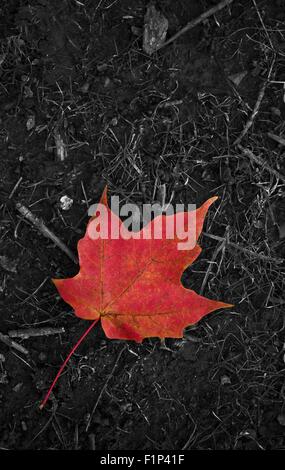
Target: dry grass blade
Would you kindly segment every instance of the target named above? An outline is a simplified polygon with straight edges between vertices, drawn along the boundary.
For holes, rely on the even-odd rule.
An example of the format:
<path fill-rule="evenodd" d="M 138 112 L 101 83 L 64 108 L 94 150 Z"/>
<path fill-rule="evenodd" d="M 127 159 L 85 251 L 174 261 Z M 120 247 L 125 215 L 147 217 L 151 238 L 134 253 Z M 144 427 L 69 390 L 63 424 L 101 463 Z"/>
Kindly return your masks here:
<path fill-rule="evenodd" d="M 225 247 L 228 246 L 233 248 L 244 253 L 249 256 L 255 258 L 257 258 L 265 262 L 268 262 L 277 264 L 283 264 L 284 260 L 280 258 L 275 258 L 258 253 L 251 250 L 238 244 L 228 241 L 225 238 L 203 232 L 203 235 L 214 240 L 220 241 L 220 242 L 224 244 Z"/>
<path fill-rule="evenodd" d="M 124 346 L 123 346 L 120 351 L 116 359 L 115 363 L 102 388 L 96 401 L 91 413 L 85 430 L 88 431 L 92 422 L 93 417 L 96 410 L 103 394 L 104 394 L 109 382 L 113 376 L 113 375 L 121 357 L 123 353 L 126 349 L 128 347 Z"/>
<path fill-rule="evenodd" d="M 265 169 L 279 180 L 285 183 L 285 176 L 281 174 L 281 173 L 274 169 L 265 161 L 260 157 L 255 155 L 250 149 L 245 148 L 239 144 L 238 147 L 244 155 L 251 159 L 253 162 Z"/>
<path fill-rule="evenodd" d="M 261 87 L 254 107 L 249 119 L 248 120 L 244 128 L 240 134 L 234 142 L 233 145 L 238 145 L 242 140 L 248 132 L 250 128 L 251 128 L 258 113 L 268 84 L 269 83 L 273 68 L 275 61 L 275 57 L 271 64 L 268 74 L 267 80 L 263 82 L 262 86 Z"/>

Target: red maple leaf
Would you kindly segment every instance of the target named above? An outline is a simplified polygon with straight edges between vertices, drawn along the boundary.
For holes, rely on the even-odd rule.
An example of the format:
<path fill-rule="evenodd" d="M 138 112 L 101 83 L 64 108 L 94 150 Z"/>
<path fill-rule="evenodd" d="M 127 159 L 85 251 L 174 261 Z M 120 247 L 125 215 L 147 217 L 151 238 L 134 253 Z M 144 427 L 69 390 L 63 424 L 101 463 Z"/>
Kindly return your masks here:
<path fill-rule="evenodd" d="M 179 212 L 175 214 L 157 216 L 138 232 L 134 239 L 134 232 L 129 232 L 120 218 L 108 207 L 107 192 L 105 189 L 100 201 L 105 210 L 97 214 L 90 219 L 85 235 L 78 243 L 80 271 L 74 278 L 53 280 L 62 298 L 72 306 L 77 316 L 93 322 L 72 350 L 59 371 L 41 407 L 43 407 L 64 367 L 75 350 L 100 318 L 106 337 L 141 342 L 144 338 L 153 337 L 164 338 L 168 337 L 177 338 L 182 337 L 184 328 L 199 321 L 202 317 L 215 310 L 233 306 L 219 301 L 207 299 L 184 287 L 181 283 L 181 276 L 184 270 L 195 261 L 201 251 L 197 241 L 201 233 L 205 217 L 209 207 L 217 198 L 210 198 L 197 210 L 189 212 Z M 182 241 L 176 235 L 172 238 L 168 238 L 168 227 L 182 227 L 186 238 L 192 245 L 191 249 L 178 250 L 178 243 Z M 161 227 L 161 238 L 154 239 L 155 225 Z M 117 238 L 114 238 L 114 224 L 117 228 Z M 102 236 L 98 236 L 98 229 Z"/>

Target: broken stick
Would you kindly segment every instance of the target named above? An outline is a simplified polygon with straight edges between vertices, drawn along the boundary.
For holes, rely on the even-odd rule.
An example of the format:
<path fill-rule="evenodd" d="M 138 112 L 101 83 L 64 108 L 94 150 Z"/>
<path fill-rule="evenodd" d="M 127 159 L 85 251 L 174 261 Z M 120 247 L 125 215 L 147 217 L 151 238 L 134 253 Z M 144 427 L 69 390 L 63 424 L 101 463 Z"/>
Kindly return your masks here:
<path fill-rule="evenodd" d="M 223 0 L 215 6 L 203 13 L 198 17 L 191 21 L 177 33 L 174 35 L 160 46 L 156 49 L 159 50 L 175 41 L 177 39 L 182 35 L 199 24 L 204 21 L 208 18 L 232 3 L 234 1 L 232 0 Z"/>
<path fill-rule="evenodd" d="M 53 328 L 49 327 L 44 327 L 42 328 L 31 328 L 16 330 L 12 330 L 8 332 L 9 337 L 12 338 L 16 338 L 27 339 L 31 337 L 47 336 L 50 335 L 66 333 L 64 327 Z"/>
<path fill-rule="evenodd" d="M 267 133 L 268 137 L 269 137 L 275 141 L 280 145 L 283 146 L 285 146 L 285 140 L 284 138 L 277 135 L 273 133 L 269 132 Z"/>
<path fill-rule="evenodd" d="M 78 264 L 78 259 L 64 243 L 47 227 L 41 219 L 32 214 L 30 210 L 26 207 L 20 203 L 16 203 L 16 209 L 20 212 L 22 216 L 35 226 L 45 237 L 53 241 L 57 247 L 61 249 L 75 264 Z"/>
<path fill-rule="evenodd" d="M 10 337 L 1 333 L 0 334 L 0 341 L 1 341 L 8 346 L 15 349 L 23 354 L 28 355 L 29 353 L 27 349 L 26 349 L 9 338 Z"/>

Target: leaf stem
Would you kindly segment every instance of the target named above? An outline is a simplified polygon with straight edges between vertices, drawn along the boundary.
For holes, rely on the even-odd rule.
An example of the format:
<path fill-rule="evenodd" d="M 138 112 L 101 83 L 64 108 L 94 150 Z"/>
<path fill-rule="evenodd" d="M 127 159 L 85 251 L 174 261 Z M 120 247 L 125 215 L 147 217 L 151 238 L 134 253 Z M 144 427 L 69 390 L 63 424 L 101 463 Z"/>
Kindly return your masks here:
<path fill-rule="evenodd" d="M 65 360 L 61 366 L 46 395 L 39 407 L 41 411 L 42 410 L 46 404 L 48 400 L 53 389 L 62 373 L 63 370 L 73 354 L 80 345 L 85 338 L 96 324 L 98 321 L 98 319 L 95 319 L 88 328 L 79 339 L 70 352 Z"/>

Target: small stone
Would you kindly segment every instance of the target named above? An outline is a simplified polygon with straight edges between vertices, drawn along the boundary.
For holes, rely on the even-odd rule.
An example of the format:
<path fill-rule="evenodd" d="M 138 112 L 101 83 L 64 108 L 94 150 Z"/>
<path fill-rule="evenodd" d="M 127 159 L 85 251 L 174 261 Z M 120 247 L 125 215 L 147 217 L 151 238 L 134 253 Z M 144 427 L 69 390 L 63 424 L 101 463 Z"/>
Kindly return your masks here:
<path fill-rule="evenodd" d="M 236 73 L 229 76 L 228 78 L 238 87 L 247 74 L 247 71 L 242 71 L 237 73 Z"/>
<path fill-rule="evenodd" d="M 44 379 L 42 378 L 38 378 L 36 382 L 35 381 L 35 385 L 37 389 L 37 390 L 41 391 L 46 389 L 46 383 Z"/>
<path fill-rule="evenodd" d="M 139 36 L 142 35 L 143 30 L 142 29 L 142 28 L 134 26 L 131 26 L 131 30 L 132 32 L 135 36 Z"/>
<path fill-rule="evenodd" d="M 14 386 L 13 389 L 14 392 L 18 393 L 21 389 L 23 385 L 23 384 L 24 383 L 20 382 Z"/>
<path fill-rule="evenodd" d="M 133 410 L 133 404 L 131 403 L 128 403 L 124 404 L 121 406 L 121 410 L 124 412 L 126 412 L 131 413 Z"/>
<path fill-rule="evenodd" d="M 60 205 L 62 210 L 66 211 L 70 209 L 72 207 L 73 203 L 73 199 L 70 198 L 66 195 L 65 195 L 60 198 Z"/>
<path fill-rule="evenodd" d="M 47 358 L 47 355 L 43 352 L 42 351 L 39 355 L 39 361 L 41 362 L 45 362 Z"/>
<path fill-rule="evenodd" d="M 262 229 L 264 225 L 261 220 L 254 220 L 253 224 L 255 228 L 260 229 Z"/>
<path fill-rule="evenodd" d="M 33 92 L 29 86 L 25 86 L 24 89 L 23 95 L 24 93 L 24 98 L 32 98 L 34 94 L 33 93 Z"/>
<path fill-rule="evenodd" d="M 29 80 L 29 76 L 25 75 L 23 75 L 22 74 L 21 79 L 23 83 L 27 83 Z"/>
<path fill-rule="evenodd" d="M 34 128 L 35 124 L 35 117 L 36 116 L 32 115 L 30 116 L 29 116 L 27 121 L 26 123 L 26 127 L 28 131 L 32 130 Z"/>
<path fill-rule="evenodd" d="M 23 431 L 26 432 L 28 429 L 25 421 L 21 421 L 21 426 Z"/>
<path fill-rule="evenodd" d="M 205 181 L 213 181 L 213 177 L 211 172 L 207 169 L 205 169 L 202 174 L 202 180 Z"/>
<path fill-rule="evenodd" d="M 223 385 L 229 385 L 231 384 L 231 380 L 230 377 L 229 377 L 225 375 L 223 376 L 222 376 L 220 380 L 221 384 L 221 385 L 225 386 Z"/>
<path fill-rule="evenodd" d="M 0 384 L 3 384 L 4 385 L 9 383 L 7 377 L 7 372 L 5 371 L 1 372 L 0 373 Z"/>
<path fill-rule="evenodd" d="M 80 89 L 81 92 L 85 94 L 86 93 L 88 93 L 90 86 L 91 85 L 87 82 L 85 83 L 84 83 Z"/>
<path fill-rule="evenodd" d="M 285 413 L 281 413 L 283 414 L 279 414 L 277 418 L 278 423 L 282 426 L 285 426 Z"/>
<path fill-rule="evenodd" d="M 118 122 L 118 120 L 115 116 L 114 119 L 113 117 L 110 123 L 112 126 L 117 126 Z"/>
<path fill-rule="evenodd" d="M 273 115 L 277 117 L 281 117 L 281 113 L 280 109 L 275 107 L 271 107 L 270 109 L 272 114 Z"/>
<path fill-rule="evenodd" d="M 106 77 L 104 82 L 104 86 L 105 88 L 109 86 L 110 86 L 111 82 L 110 78 L 108 77 Z"/>
<path fill-rule="evenodd" d="M 161 47 L 165 40 L 168 28 L 168 21 L 160 11 L 156 10 L 155 5 L 150 4 L 147 9 L 144 20 L 145 24 L 144 23 L 143 46 L 143 50 L 149 55 L 151 55 L 157 50 Z"/>
<path fill-rule="evenodd" d="M 108 65 L 104 63 L 104 64 L 97 65 L 97 68 L 98 72 L 104 72 L 108 67 Z"/>
<path fill-rule="evenodd" d="M 253 429 L 248 429 L 246 430 L 245 430 L 241 432 L 240 432 L 239 436 L 242 437 L 253 439 L 255 440 L 257 437 L 256 431 Z"/>

